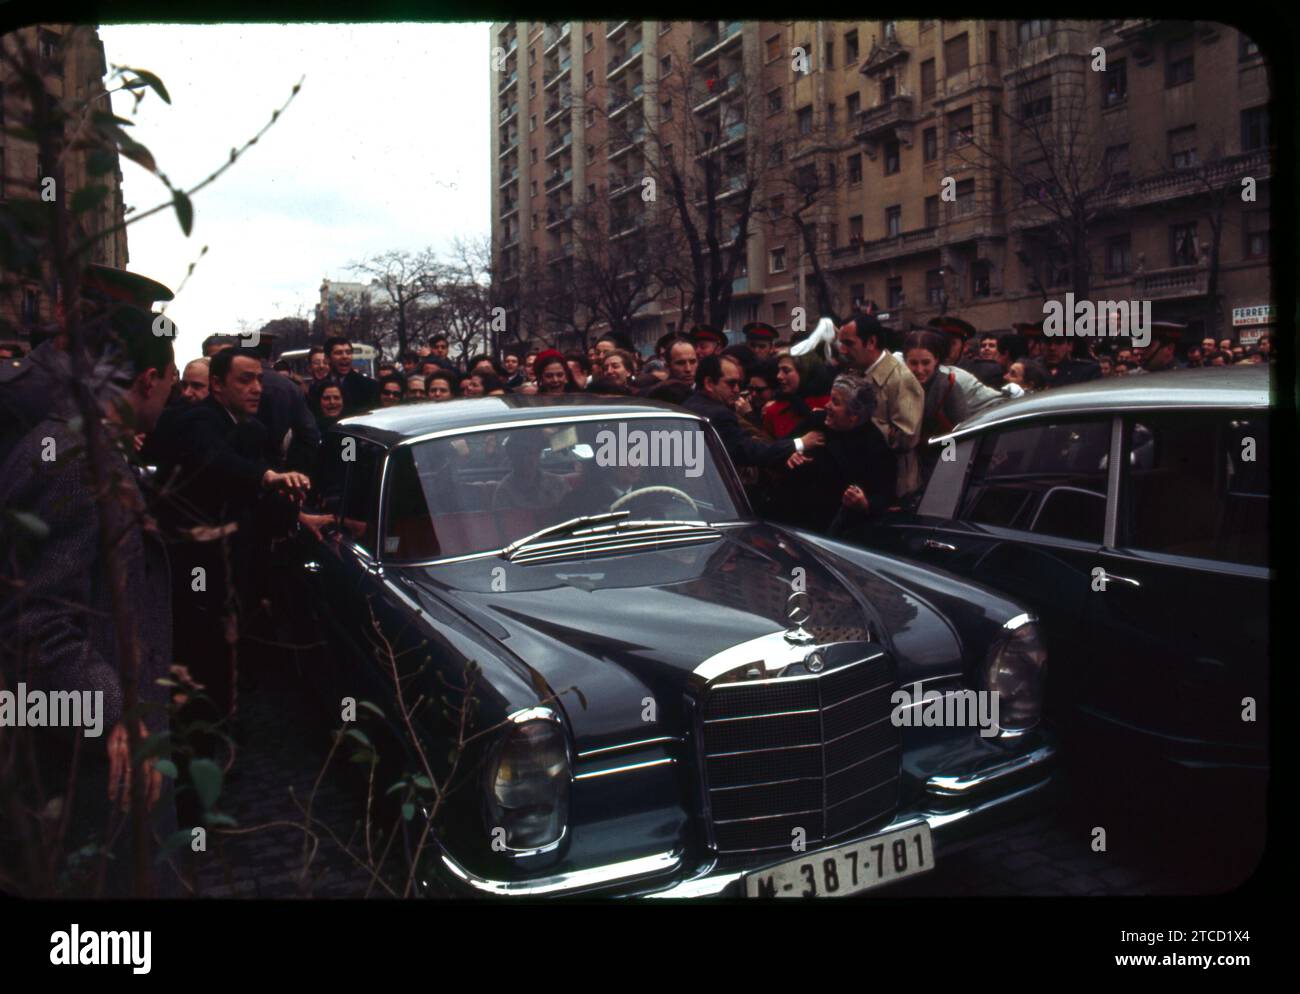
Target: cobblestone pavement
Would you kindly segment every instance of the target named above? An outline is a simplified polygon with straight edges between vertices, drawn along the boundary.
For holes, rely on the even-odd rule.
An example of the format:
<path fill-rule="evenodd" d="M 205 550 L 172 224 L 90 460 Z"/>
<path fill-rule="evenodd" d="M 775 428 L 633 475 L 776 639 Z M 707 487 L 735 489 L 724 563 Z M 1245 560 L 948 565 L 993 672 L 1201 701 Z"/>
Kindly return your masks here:
<path fill-rule="evenodd" d="M 934 871 L 890 887 L 885 893 L 892 897 L 1047 895 L 1161 895 L 1210 893 L 1226 888 L 1189 875 L 1186 868 L 1196 861 L 1172 849 L 1160 835 L 1134 830 L 1120 819 L 1074 816 L 1060 803 L 1046 814 L 1014 825 L 968 849 L 943 855 Z M 304 802 L 320 769 L 329 743 L 292 679 L 266 680 L 257 690 L 241 694 L 246 736 L 237 776 L 227 785 L 220 808 L 236 818 L 241 828 L 276 821 L 303 821 L 289 793 L 290 785 Z M 305 893 L 298 883 L 303 861 L 303 832 L 296 827 L 272 827 L 248 837 L 223 839 L 225 864 L 214 850 L 202 862 L 198 880 L 203 897 L 363 897 L 369 876 L 324 835 L 311 869 L 314 881 Z M 361 814 L 356 790 L 344 776 L 346 764 L 337 760 L 321 784 L 312 810 L 342 838 L 348 838 Z M 1092 851 L 1092 829 L 1095 824 L 1107 826 L 1107 852 Z"/>

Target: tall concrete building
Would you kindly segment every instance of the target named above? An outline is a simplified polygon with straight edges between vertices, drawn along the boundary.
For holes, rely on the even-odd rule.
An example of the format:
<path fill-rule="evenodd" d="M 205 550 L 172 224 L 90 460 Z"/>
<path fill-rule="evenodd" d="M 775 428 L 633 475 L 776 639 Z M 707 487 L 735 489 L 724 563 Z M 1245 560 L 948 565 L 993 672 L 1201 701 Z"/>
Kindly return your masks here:
<path fill-rule="evenodd" d="M 732 274 L 725 324 L 732 333 L 756 317 L 790 333 L 828 307 L 842 314 L 870 300 L 894 328 L 917 326 L 946 311 L 993 331 L 1042 316 L 1044 302 L 1072 290 L 1094 300 L 1151 300 L 1155 319 L 1186 322 L 1189 340 L 1208 330 L 1249 341 L 1271 320 L 1269 279 L 1270 95 L 1267 67 L 1254 42 L 1233 28 L 1212 22 L 971 20 L 823 22 L 522 22 L 493 24 L 493 239 L 495 276 L 522 334 L 556 341 L 564 323 L 527 308 L 526 274 L 568 265 L 580 240 L 575 221 L 592 202 L 607 205 L 610 252 L 654 223 L 675 223 L 674 205 L 642 193 L 648 177 L 665 178 L 673 128 L 689 124 L 696 162 L 715 161 L 713 178 L 685 177 L 712 206 L 744 203 L 737 215 L 720 214 L 719 257 L 744 214 L 747 238 Z M 642 345 L 694 319 L 682 294 L 668 291 L 637 311 L 634 335 Z"/>
<path fill-rule="evenodd" d="M 95 27 L 64 25 L 37 25 L 12 32 L 0 39 L 9 53 L 23 46 L 36 54 L 47 92 L 53 99 L 69 101 L 78 106 L 103 94 L 107 66 L 103 46 Z M 105 185 L 109 192 L 96 205 L 72 218 L 72 236 L 85 238 L 123 221 L 125 213 L 120 165 L 115 153 L 104 171 L 92 176 L 88 169 L 89 152 L 70 146 L 63 160 L 64 190 L 54 190 L 56 202 L 68 207 L 75 192 L 95 183 Z M 43 181 L 51 172 L 41 160 L 36 143 L 6 132 L 0 133 L 0 203 L 21 199 L 40 200 Z M 49 291 L 50 281 L 21 278 L 11 273 L 0 273 L 0 318 L 23 337 L 31 327 L 54 320 L 56 302 Z M 0 61 L 0 126 L 27 126 L 31 116 L 30 100 L 5 63 Z M 126 229 L 121 229 L 93 242 L 89 261 L 123 269 L 128 261 Z"/>

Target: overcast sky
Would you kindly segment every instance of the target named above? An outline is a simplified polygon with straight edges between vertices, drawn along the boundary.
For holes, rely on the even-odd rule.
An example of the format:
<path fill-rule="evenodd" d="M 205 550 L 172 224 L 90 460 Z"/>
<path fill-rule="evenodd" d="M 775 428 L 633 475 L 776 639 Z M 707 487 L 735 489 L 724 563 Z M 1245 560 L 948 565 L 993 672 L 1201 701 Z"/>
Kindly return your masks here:
<path fill-rule="evenodd" d="M 221 178 L 196 196 L 192 236 L 182 235 L 174 211 L 161 212 L 128 228 L 129 268 L 177 288 L 204 245 L 210 248 L 167 313 L 178 323 L 177 361 L 196 356 L 201 339 L 214 332 L 238 332 L 241 319 L 255 328 L 270 318 L 311 313 L 322 278 L 356 280 L 347 265 L 382 250 L 448 246 L 453 237 L 482 237 L 488 233 L 490 208 L 488 25 L 481 24 L 317 25 L 111 25 L 100 28 L 108 63 L 148 69 L 161 77 L 173 101 L 168 106 L 151 94 L 140 107 L 134 132 L 174 184 L 188 189 L 211 172 L 261 127 L 303 76 L 302 90 L 271 130 Z M 165 189 L 149 172 L 123 159 L 125 203 L 142 211 L 167 198 Z M 115 113 L 129 118 L 132 100 L 122 94 L 114 98 Z"/>

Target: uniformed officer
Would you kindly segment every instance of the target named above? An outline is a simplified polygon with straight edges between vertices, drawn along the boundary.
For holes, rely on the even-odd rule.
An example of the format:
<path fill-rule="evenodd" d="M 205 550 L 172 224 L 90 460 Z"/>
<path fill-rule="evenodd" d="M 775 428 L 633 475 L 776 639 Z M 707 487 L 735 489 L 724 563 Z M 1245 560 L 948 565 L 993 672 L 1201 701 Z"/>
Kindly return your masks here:
<path fill-rule="evenodd" d="M 1165 321 L 1163 322 L 1152 322 L 1150 343 L 1144 348 L 1134 350 L 1138 363 L 1136 368 L 1130 370 L 1128 375 L 1161 372 L 1185 368 L 1185 364 L 1177 359 L 1176 349 L 1182 338 L 1187 325 Z"/>
<path fill-rule="evenodd" d="M 775 328 L 765 322 L 757 321 L 745 325 L 742 330 L 748 344 L 759 362 L 768 359 L 771 355 L 777 335 Z"/>
<path fill-rule="evenodd" d="M 945 315 L 931 319 L 927 324 L 946 337 L 948 344 L 948 352 L 943 362 L 945 366 L 961 366 L 965 343 L 977 333 L 973 325 L 955 316 Z"/>
<path fill-rule="evenodd" d="M 702 359 L 708 356 L 720 353 L 727 344 L 726 336 L 714 326 L 706 324 L 697 324 L 690 330 L 690 340 L 695 347 L 698 359 Z"/>

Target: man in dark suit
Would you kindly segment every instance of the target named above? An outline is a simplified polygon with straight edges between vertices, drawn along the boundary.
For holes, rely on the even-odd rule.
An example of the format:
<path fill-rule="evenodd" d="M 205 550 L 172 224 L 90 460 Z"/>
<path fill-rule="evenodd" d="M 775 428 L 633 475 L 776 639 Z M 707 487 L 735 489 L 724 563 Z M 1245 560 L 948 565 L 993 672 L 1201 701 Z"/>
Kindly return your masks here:
<path fill-rule="evenodd" d="M 819 431 L 810 431 L 801 437 L 765 443 L 755 438 L 741 426 L 734 408 L 743 386 L 743 370 L 739 362 L 730 356 L 710 355 L 699 361 L 695 390 L 681 405 L 687 409 L 708 419 L 720 438 L 734 464 L 738 466 L 776 467 L 787 461 L 791 454 L 822 445 L 823 437 Z"/>
<path fill-rule="evenodd" d="M 245 351 L 235 347 L 217 352 L 211 359 L 208 398 L 181 414 L 160 446 L 157 480 L 165 495 L 166 523 L 176 543 L 172 546 L 176 658 L 205 689 L 206 700 L 191 701 L 183 714 L 185 726 L 196 720 L 223 721 L 234 708 L 235 668 L 238 656 L 228 634 L 242 632 L 254 606 L 258 560 L 267 547 L 266 536 L 287 530 L 297 513 L 296 502 L 311 486 L 304 473 L 275 471 L 267 457 L 267 432 L 256 416 L 262 397 L 263 364 Z M 192 797 L 182 795 L 182 824 L 197 816 Z M 192 743 L 199 753 L 211 753 L 215 740 L 202 735 Z M 293 500 L 273 500 L 275 493 L 288 494 Z"/>
<path fill-rule="evenodd" d="M 148 867 L 136 867 L 130 827 L 122 825 L 132 778 L 142 786 L 151 837 L 164 840 L 176 827 L 169 783 L 153 767 L 153 761 L 130 763 L 128 726 L 133 724 L 141 740 L 168 733 L 168 689 L 157 682 L 169 676 L 172 633 L 167 555 L 126 455 L 133 452 L 135 432 L 151 430 L 163 410 L 176 377 L 171 338 L 153 334 L 152 313 L 126 304 L 114 309 L 100 368 L 115 367 L 111 384 L 100 397 L 108 451 L 94 473 L 82 429 L 61 410 L 53 411 L 21 437 L 0 467 L 0 507 L 25 513 L 26 528 L 7 521 L 0 533 L 0 667 L 9 689 L 21 682 L 41 692 L 102 694 L 100 726 L 108 735 L 87 736 L 88 728 L 43 728 L 30 732 L 39 738 L 34 752 L 45 803 L 58 796 L 72 807 L 63 853 L 73 853 L 88 844 L 101 844 L 111 858 L 90 861 L 90 869 L 104 872 L 102 885 L 88 884 L 86 893 L 130 897 L 137 872 L 154 875 L 156 847 L 149 846 Z M 0 852 L 22 851 L 19 838 L 50 829 L 48 824 L 20 826 L 0 818 Z M 134 675 L 137 714 L 125 717 L 126 683 Z M 174 895 L 174 877 L 163 867 L 156 893 Z M 113 494 L 106 509 L 95 502 L 97 477 Z M 125 599 L 113 596 L 113 566 L 123 570 Z M 130 612 L 131 632 L 120 630 L 123 610 Z M 133 675 L 128 664 L 134 654 L 139 664 Z"/>
<path fill-rule="evenodd" d="M 334 336 L 326 339 L 325 346 L 331 369 L 329 375 L 313 384 L 309 397 L 313 408 L 319 409 L 319 396 L 325 385 L 332 384 L 340 387 L 344 401 L 343 416 L 348 416 L 363 411 L 367 411 L 379 406 L 379 383 L 352 369 L 353 353 L 351 341 L 344 336 Z"/>

